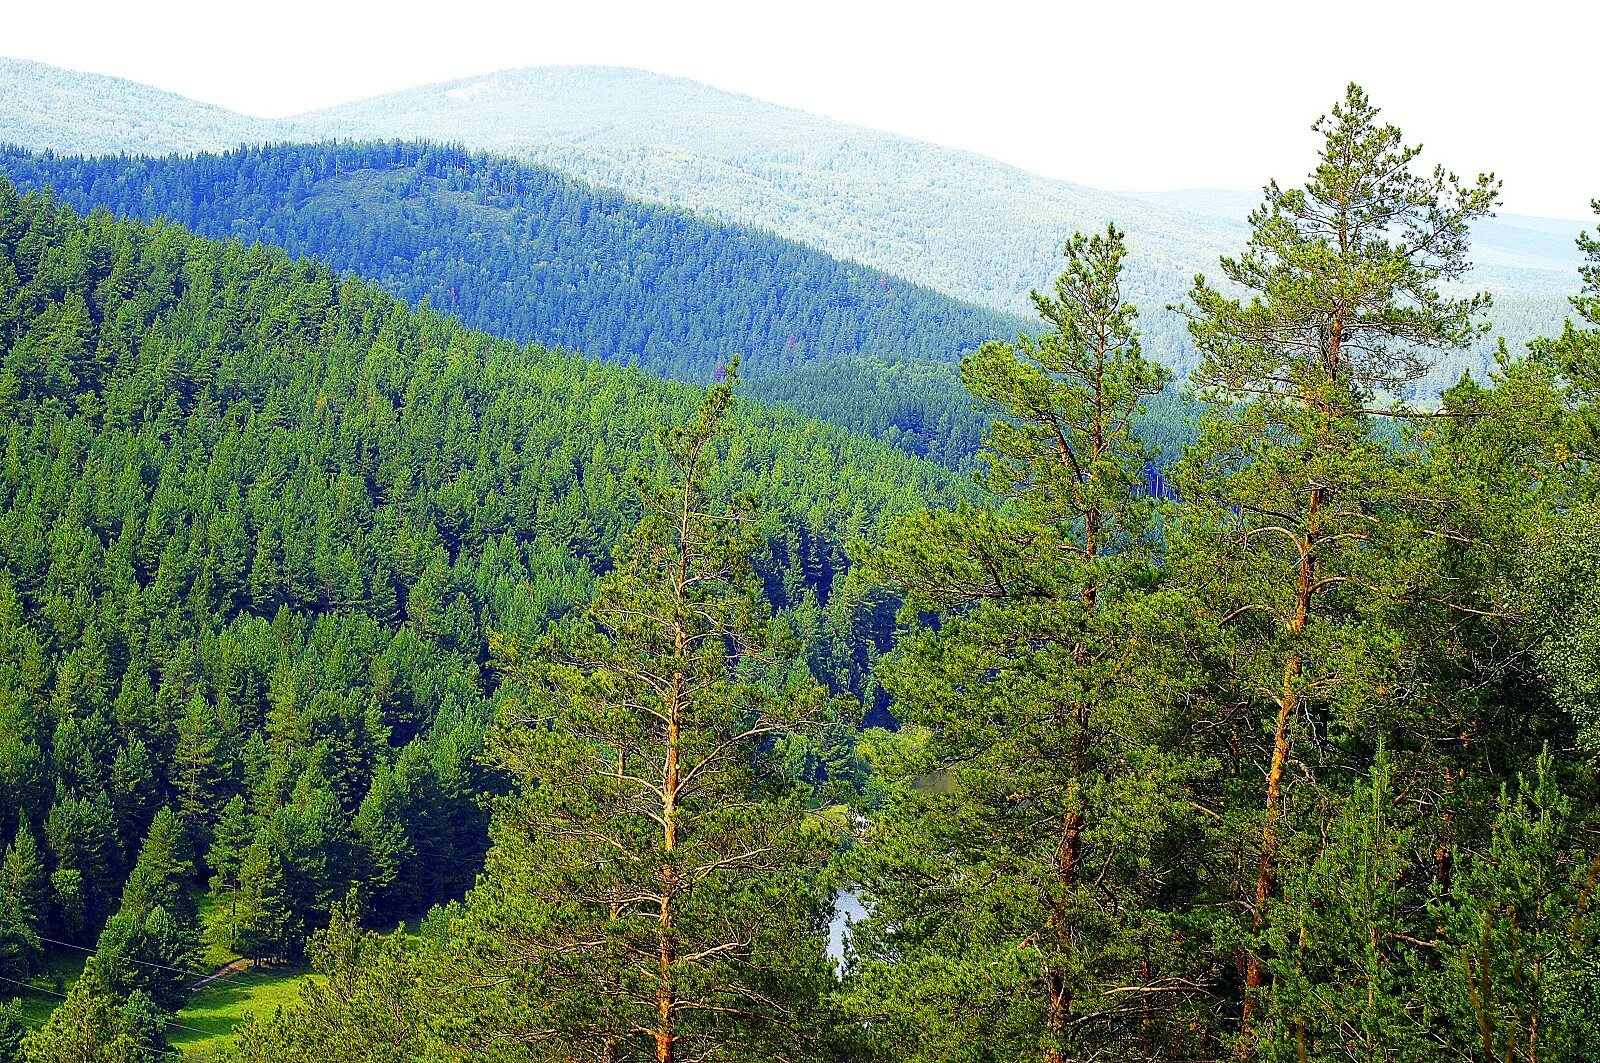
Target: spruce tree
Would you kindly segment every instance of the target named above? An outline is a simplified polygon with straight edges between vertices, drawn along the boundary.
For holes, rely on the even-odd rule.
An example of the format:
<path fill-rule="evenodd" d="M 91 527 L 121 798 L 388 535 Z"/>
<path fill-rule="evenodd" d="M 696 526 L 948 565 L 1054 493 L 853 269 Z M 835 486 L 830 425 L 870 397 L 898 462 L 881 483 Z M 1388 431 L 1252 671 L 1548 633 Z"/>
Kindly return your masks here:
<path fill-rule="evenodd" d="M 1404 455 L 1376 425 L 1382 419 L 1414 416 L 1402 403 L 1435 352 L 1460 349 L 1481 334 L 1486 295 L 1453 297 L 1442 288 L 1466 275 L 1469 226 L 1495 204 L 1499 184 L 1487 174 L 1465 184 L 1442 169 L 1418 173 L 1418 153 L 1353 84 L 1340 103 L 1313 127 L 1323 137 L 1319 162 L 1303 189 L 1267 185 L 1265 203 L 1250 216 L 1251 238 L 1242 256 L 1222 259 L 1225 288 L 1198 277 L 1185 312 L 1201 359 L 1191 382 L 1211 405 L 1198 442 L 1179 468 L 1186 569 L 1226 630 L 1232 696 L 1246 712 L 1240 727 L 1248 751 L 1233 760 L 1241 788 L 1263 779 L 1254 797 L 1255 868 L 1243 899 L 1252 936 L 1245 946 L 1237 1057 L 1255 1055 L 1266 970 L 1265 941 L 1280 880 L 1280 858 L 1293 827 L 1286 814 L 1288 792 L 1299 778 L 1320 783 L 1318 766 L 1299 739 L 1307 723 L 1363 735 L 1370 748 L 1391 698 L 1398 647 L 1391 610 L 1417 583 L 1398 559 L 1438 512 L 1408 489 Z M 1268 747 L 1256 758 L 1257 710 L 1264 710 Z"/>

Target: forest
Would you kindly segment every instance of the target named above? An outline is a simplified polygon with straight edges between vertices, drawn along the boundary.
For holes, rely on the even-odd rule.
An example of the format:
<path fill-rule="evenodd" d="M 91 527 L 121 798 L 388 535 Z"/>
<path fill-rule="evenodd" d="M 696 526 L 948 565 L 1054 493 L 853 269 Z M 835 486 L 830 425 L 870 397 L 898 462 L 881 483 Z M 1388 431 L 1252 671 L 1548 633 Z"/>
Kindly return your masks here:
<path fill-rule="evenodd" d="M 1087 1063 L 1096 1060 L 1506 1063 L 1600 1059 L 1600 237 L 1582 239 L 1569 322 L 1421 404 L 1417 382 L 1497 333 L 1493 296 L 1470 281 L 1471 230 L 1500 197 L 1500 182 L 1436 170 L 1355 84 L 1316 125 L 1320 151 L 1302 183 L 1268 185 L 1242 244 L 1173 306 L 1134 306 L 1128 275 L 1140 234 L 1116 226 L 1071 235 L 1026 324 L 616 197 L 575 253 L 552 217 L 596 208 L 588 190 L 530 167 L 420 144 L 281 146 L 216 156 L 90 160 L 6 151 L 0 180 L 0 1062 Z M 203 978 L 239 989 L 293 972 L 293 993 L 199 1049 L 193 1005 Z M 1197 353 L 1184 378 L 1145 350 L 1174 317 Z"/>
<path fill-rule="evenodd" d="M 121 215 L 176 222 L 201 235 L 264 242 L 370 278 L 409 303 L 430 306 L 499 336 L 583 353 L 675 379 L 704 383 L 732 355 L 743 357 L 751 395 L 783 399 L 792 409 L 885 439 L 919 455 L 957 466 L 974 454 L 983 427 L 953 372 L 954 362 L 989 338 L 1019 331 L 1026 323 L 779 238 L 583 185 L 548 169 L 430 143 L 277 144 L 218 155 L 77 157 L 0 148 L 0 170 L 21 190 L 47 189 L 82 212 L 101 205 Z M 865 359 L 886 387 L 872 392 L 834 386 L 819 392 L 804 373 Z"/>

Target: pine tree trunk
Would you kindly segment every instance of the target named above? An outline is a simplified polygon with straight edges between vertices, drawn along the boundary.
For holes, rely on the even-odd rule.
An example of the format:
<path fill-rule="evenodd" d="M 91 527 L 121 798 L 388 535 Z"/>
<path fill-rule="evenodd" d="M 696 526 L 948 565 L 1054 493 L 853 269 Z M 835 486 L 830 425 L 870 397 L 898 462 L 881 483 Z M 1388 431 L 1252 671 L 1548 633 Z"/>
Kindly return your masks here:
<path fill-rule="evenodd" d="M 1284 662 L 1274 733 L 1273 752 L 1267 779 L 1261 850 L 1252 920 L 1253 929 L 1258 938 L 1266 923 L 1266 907 L 1275 890 L 1283 799 L 1283 778 L 1292 747 L 1293 729 L 1299 707 L 1298 685 L 1304 667 L 1299 649 L 1292 649 Z M 1314 556 L 1323 497 L 1321 488 L 1312 487 L 1307 515 L 1307 535 L 1300 547 L 1294 612 L 1286 625 L 1289 636 L 1296 641 L 1306 626 L 1316 585 Z M 1260 988 L 1264 981 L 1264 966 L 1258 940 L 1257 947 L 1250 950 L 1246 967 L 1239 1037 L 1235 1054 L 1237 1060 L 1248 1060 L 1255 1055 L 1254 1021 Z"/>
<path fill-rule="evenodd" d="M 660 874 L 660 911 L 658 925 L 658 978 L 654 1040 L 657 1063 L 674 1063 L 676 1053 L 675 1018 L 677 1007 L 674 984 L 676 956 L 676 937 L 673 920 L 677 884 L 675 870 L 671 863 L 678 842 L 678 799 L 680 783 L 680 744 L 686 682 L 684 657 L 689 645 L 684 603 L 689 583 L 690 539 L 693 476 L 686 476 L 679 523 L 679 554 L 674 593 L 674 651 L 677 664 L 666 709 L 666 748 L 662 792 L 663 863 Z"/>
<path fill-rule="evenodd" d="M 1056 938 L 1055 947 L 1059 955 L 1070 948 L 1072 928 L 1067 909 L 1075 879 L 1081 848 L 1081 836 L 1085 818 L 1080 808 L 1075 805 L 1064 815 L 1062 840 L 1059 855 L 1058 896 L 1050 922 Z M 1045 1046 L 1042 1056 L 1044 1063 L 1061 1063 L 1065 1059 L 1064 1044 L 1072 1003 L 1072 993 L 1065 965 L 1058 960 L 1050 963 L 1045 976 L 1047 999 L 1046 1034 Z M 1074 742 L 1074 762 L 1081 760 L 1081 740 Z M 1086 715 L 1086 710 L 1079 709 L 1080 725 Z"/>
<path fill-rule="evenodd" d="M 1081 790 L 1090 706 L 1081 700 L 1074 710 L 1075 731 L 1071 742 L 1070 765 L 1071 804 L 1063 817 L 1061 842 L 1058 853 L 1058 890 L 1050 921 L 1056 939 L 1055 946 L 1058 955 L 1064 955 L 1071 946 L 1072 925 L 1067 910 L 1076 881 L 1076 870 L 1081 858 L 1081 839 L 1087 816 L 1082 806 Z M 1058 960 L 1049 964 L 1045 977 L 1047 1004 L 1045 1046 L 1042 1055 L 1043 1063 L 1062 1063 L 1067 1028 L 1072 1007 L 1072 991 L 1064 964 Z M 1090 510 L 1085 519 L 1085 554 L 1092 561 L 1097 554 L 1100 519 L 1097 510 Z M 1086 614 L 1095 608 L 1098 588 L 1091 582 L 1081 591 L 1081 601 Z M 1080 665 L 1087 659 L 1088 646 L 1080 641 L 1074 648 L 1073 659 Z"/>
<path fill-rule="evenodd" d="M 1295 652 L 1286 661 L 1274 736 L 1273 754 L 1267 780 L 1261 854 L 1256 887 L 1252 926 L 1257 935 L 1264 929 L 1267 904 L 1275 889 L 1277 852 L 1280 842 L 1278 826 L 1282 803 L 1282 780 L 1291 745 L 1293 724 L 1299 700 L 1293 686 L 1301 674 L 1300 656 Z M 1258 991 L 1264 980 L 1264 967 L 1259 949 L 1251 949 L 1247 963 L 1239 1042 L 1235 1057 L 1244 1061 L 1254 1055 L 1253 1023 Z"/>

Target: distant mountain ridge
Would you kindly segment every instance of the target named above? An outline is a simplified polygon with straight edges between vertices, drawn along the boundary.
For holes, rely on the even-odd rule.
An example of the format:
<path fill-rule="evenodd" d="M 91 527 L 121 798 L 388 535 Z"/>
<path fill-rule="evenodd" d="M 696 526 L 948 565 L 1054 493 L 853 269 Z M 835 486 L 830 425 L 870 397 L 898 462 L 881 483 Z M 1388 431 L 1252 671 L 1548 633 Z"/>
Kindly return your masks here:
<path fill-rule="evenodd" d="M 79 72 L 25 60 L 0 57 L 0 140 L 39 150 L 47 149 L 90 154 L 162 154 L 174 151 L 220 150 L 248 142 L 279 139 L 294 135 L 285 125 L 243 115 L 122 78 Z"/>
<path fill-rule="evenodd" d="M 1026 311 L 1026 292 L 1052 277 L 1065 236 L 1115 220 L 1129 234 L 1131 295 L 1141 305 L 1149 349 L 1182 369 L 1192 360 L 1181 322 L 1163 309 L 1182 298 L 1196 271 L 1216 273 L 1216 257 L 1240 248 L 1251 193 L 1116 194 L 1046 178 L 980 155 L 854 126 L 676 78 L 626 68 L 544 67 L 505 71 L 410 89 L 277 121 L 251 119 L 123 81 L 0 60 L 0 138 L 35 149 L 185 151 L 215 148 L 223 135 L 249 140 L 344 138 L 422 138 L 531 159 L 599 185 L 778 234 L 962 298 L 1012 312 Z M 1475 283 L 1497 294 L 1496 327 L 1514 341 L 1555 327 L 1566 312 L 1565 296 L 1576 288 L 1575 222 L 1506 218 L 1479 226 Z M 104 116 L 141 110 L 149 113 L 121 141 L 107 133 Z M 1435 388 L 1484 355 L 1447 361 L 1429 384 Z M 16 113 L 29 92 L 53 99 L 29 119 Z M 1297 178 L 1300 162 L 1285 159 L 1282 180 Z"/>

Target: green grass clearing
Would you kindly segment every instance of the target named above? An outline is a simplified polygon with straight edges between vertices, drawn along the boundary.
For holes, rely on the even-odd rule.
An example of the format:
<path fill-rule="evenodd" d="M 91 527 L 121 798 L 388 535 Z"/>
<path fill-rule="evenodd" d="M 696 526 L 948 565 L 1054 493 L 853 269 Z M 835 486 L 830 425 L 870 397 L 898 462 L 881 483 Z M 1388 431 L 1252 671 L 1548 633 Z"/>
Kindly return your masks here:
<path fill-rule="evenodd" d="M 26 992 L 17 987 L 7 984 L 0 998 L 8 998 L 15 995 L 19 1002 L 24 1020 L 34 1027 L 41 1026 L 61 1001 L 59 994 L 66 994 L 81 974 L 87 954 L 63 950 L 48 956 L 45 969 L 29 978 L 29 983 L 37 988 L 39 992 Z"/>
<path fill-rule="evenodd" d="M 254 968 L 213 983 L 194 993 L 173 1020 L 182 1026 L 169 1027 L 169 1040 L 189 1060 L 203 1061 L 215 1058 L 230 1041 L 235 1026 L 251 1015 L 269 1017 L 276 1007 L 292 1004 L 298 997 L 299 986 L 310 975 L 304 966 L 260 969 Z"/>

